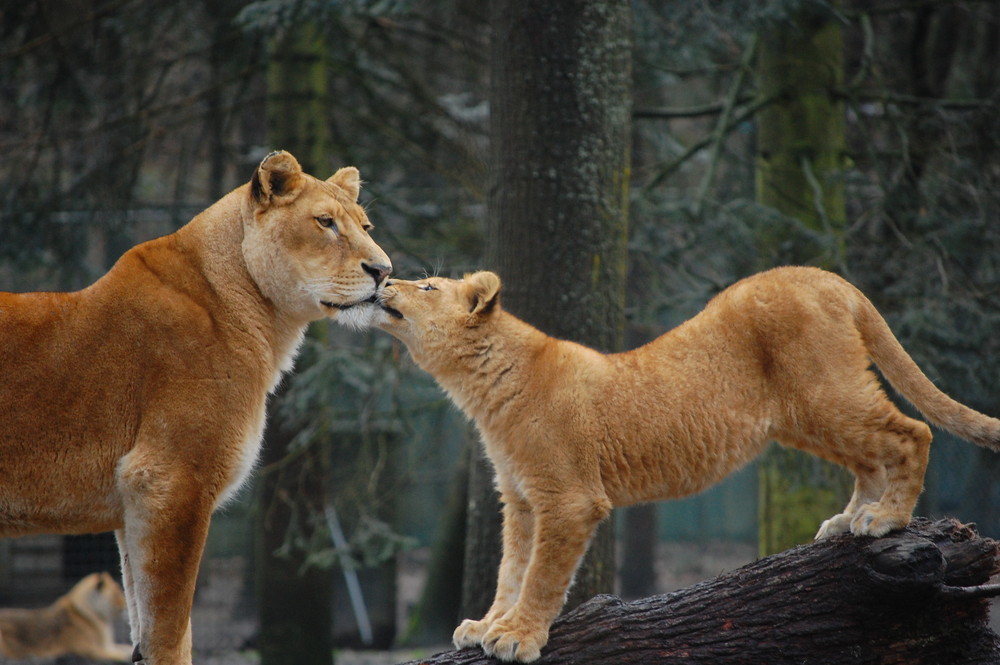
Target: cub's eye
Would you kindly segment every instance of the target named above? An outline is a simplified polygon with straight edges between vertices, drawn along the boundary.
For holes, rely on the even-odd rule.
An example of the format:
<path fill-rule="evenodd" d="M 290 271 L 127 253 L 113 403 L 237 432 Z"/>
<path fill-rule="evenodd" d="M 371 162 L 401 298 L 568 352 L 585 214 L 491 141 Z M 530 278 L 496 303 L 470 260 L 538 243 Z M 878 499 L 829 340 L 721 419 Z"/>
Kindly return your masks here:
<path fill-rule="evenodd" d="M 329 229 L 336 230 L 336 226 L 335 221 L 332 217 L 326 216 L 316 216 L 315 219 L 319 225 L 325 228 Z"/>
<path fill-rule="evenodd" d="M 425 291 L 432 291 L 437 290 L 436 287 L 430 284 L 425 284 L 420 287 L 420 290 Z"/>

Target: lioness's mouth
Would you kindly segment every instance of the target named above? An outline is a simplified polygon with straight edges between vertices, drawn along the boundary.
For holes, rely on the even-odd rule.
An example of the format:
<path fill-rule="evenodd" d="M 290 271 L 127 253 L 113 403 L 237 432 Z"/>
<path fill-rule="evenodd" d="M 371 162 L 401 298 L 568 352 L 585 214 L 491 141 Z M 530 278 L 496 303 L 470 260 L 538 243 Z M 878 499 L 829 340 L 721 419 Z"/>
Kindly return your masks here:
<path fill-rule="evenodd" d="M 329 301 L 320 301 L 321 305 L 331 309 L 346 310 L 359 305 L 368 304 L 378 304 L 379 295 L 377 293 L 364 300 L 347 303 L 333 303 Z"/>

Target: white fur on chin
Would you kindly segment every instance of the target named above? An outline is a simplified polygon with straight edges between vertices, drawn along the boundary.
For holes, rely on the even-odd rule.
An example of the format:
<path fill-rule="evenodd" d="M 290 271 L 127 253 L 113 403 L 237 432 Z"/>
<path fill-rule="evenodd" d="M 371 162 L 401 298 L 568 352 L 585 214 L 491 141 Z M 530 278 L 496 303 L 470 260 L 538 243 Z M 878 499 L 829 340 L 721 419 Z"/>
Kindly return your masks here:
<path fill-rule="evenodd" d="M 377 325 L 383 322 L 387 319 L 387 314 L 377 305 L 370 303 L 362 303 L 337 312 L 336 316 L 332 317 L 336 322 L 356 330 L 363 330 Z"/>

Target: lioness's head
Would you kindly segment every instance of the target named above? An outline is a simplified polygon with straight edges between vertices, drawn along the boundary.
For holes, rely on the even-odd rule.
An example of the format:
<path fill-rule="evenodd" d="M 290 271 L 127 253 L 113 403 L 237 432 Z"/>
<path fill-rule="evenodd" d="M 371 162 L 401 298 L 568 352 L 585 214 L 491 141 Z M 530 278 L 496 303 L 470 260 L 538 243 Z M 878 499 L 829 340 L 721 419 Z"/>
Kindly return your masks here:
<path fill-rule="evenodd" d="M 419 363 L 423 352 L 448 344 L 464 331 L 482 325 L 499 307 L 500 278 L 494 273 L 483 271 L 465 275 L 462 280 L 433 277 L 415 281 L 391 279 L 378 302 L 381 313 L 373 317 L 372 323 L 404 342 Z"/>
<path fill-rule="evenodd" d="M 392 268 L 388 255 L 368 236 L 373 227 L 357 200 L 360 189 L 359 171 L 353 167 L 341 168 L 325 182 L 304 173 L 297 160 L 288 152 L 278 151 L 267 156 L 257 168 L 249 185 L 244 217 L 243 254 L 249 271 L 263 294 L 284 314 L 303 321 L 315 320 L 326 316 L 355 324 L 353 310 L 359 304 L 373 301 L 379 294 Z"/>

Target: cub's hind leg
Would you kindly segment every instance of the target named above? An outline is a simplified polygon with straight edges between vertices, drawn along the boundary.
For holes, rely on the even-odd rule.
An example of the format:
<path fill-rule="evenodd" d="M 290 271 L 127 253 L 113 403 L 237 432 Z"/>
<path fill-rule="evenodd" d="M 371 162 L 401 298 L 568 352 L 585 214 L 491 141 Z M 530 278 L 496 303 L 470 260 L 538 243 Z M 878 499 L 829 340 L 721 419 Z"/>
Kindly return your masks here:
<path fill-rule="evenodd" d="M 861 505 L 851 521 L 851 532 L 855 535 L 883 536 L 891 531 L 905 527 L 910 521 L 919 496 L 922 491 L 929 455 L 931 432 L 927 424 L 906 416 L 893 407 L 893 411 L 886 419 L 876 439 L 878 443 L 870 453 L 871 462 L 881 464 L 884 469 L 886 480 L 886 488 L 879 500 Z"/>
<path fill-rule="evenodd" d="M 881 465 L 865 465 L 860 467 L 855 466 L 852 470 L 855 477 L 854 490 L 851 498 L 843 512 L 823 522 L 815 537 L 816 540 L 850 532 L 852 520 L 863 505 L 878 501 L 883 495 L 886 485 L 886 477 L 885 468 Z"/>
<path fill-rule="evenodd" d="M 928 459 L 931 436 L 929 427 L 923 422 L 907 417 L 886 400 L 886 408 L 878 413 L 829 424 L 826 436 L 797 446 L 851 469 L 855 475 L 855 490 L 844 512 L 824 522 L 816 537 L 821 538 L 849 531 L 855 535 L 883 536 L 891 531 L 905 527 L 910 521 L 914 507 L 921 492 Z"/>
<path fill-rule="evenodd" d="M 784 443 L 809 452 L 850 469 L 856 477 L 854 493 L 844 512 L 825 521 L 816 537 L 821 538 L 849 531 L 855 535 L 868 535 L 878 537 L 908 524 L 922 488 L 928 457 L 931 434 L 927 424 L 903 415 L 876 383 L 874 375 L 865 372 L 860 381 L 851 381 L 849 376 L 834 377 L 827 382 L 831 390 L 815 393 L 819 398 L 797 406 L 788 426 L 778 431 L 777 438 Z"/>

